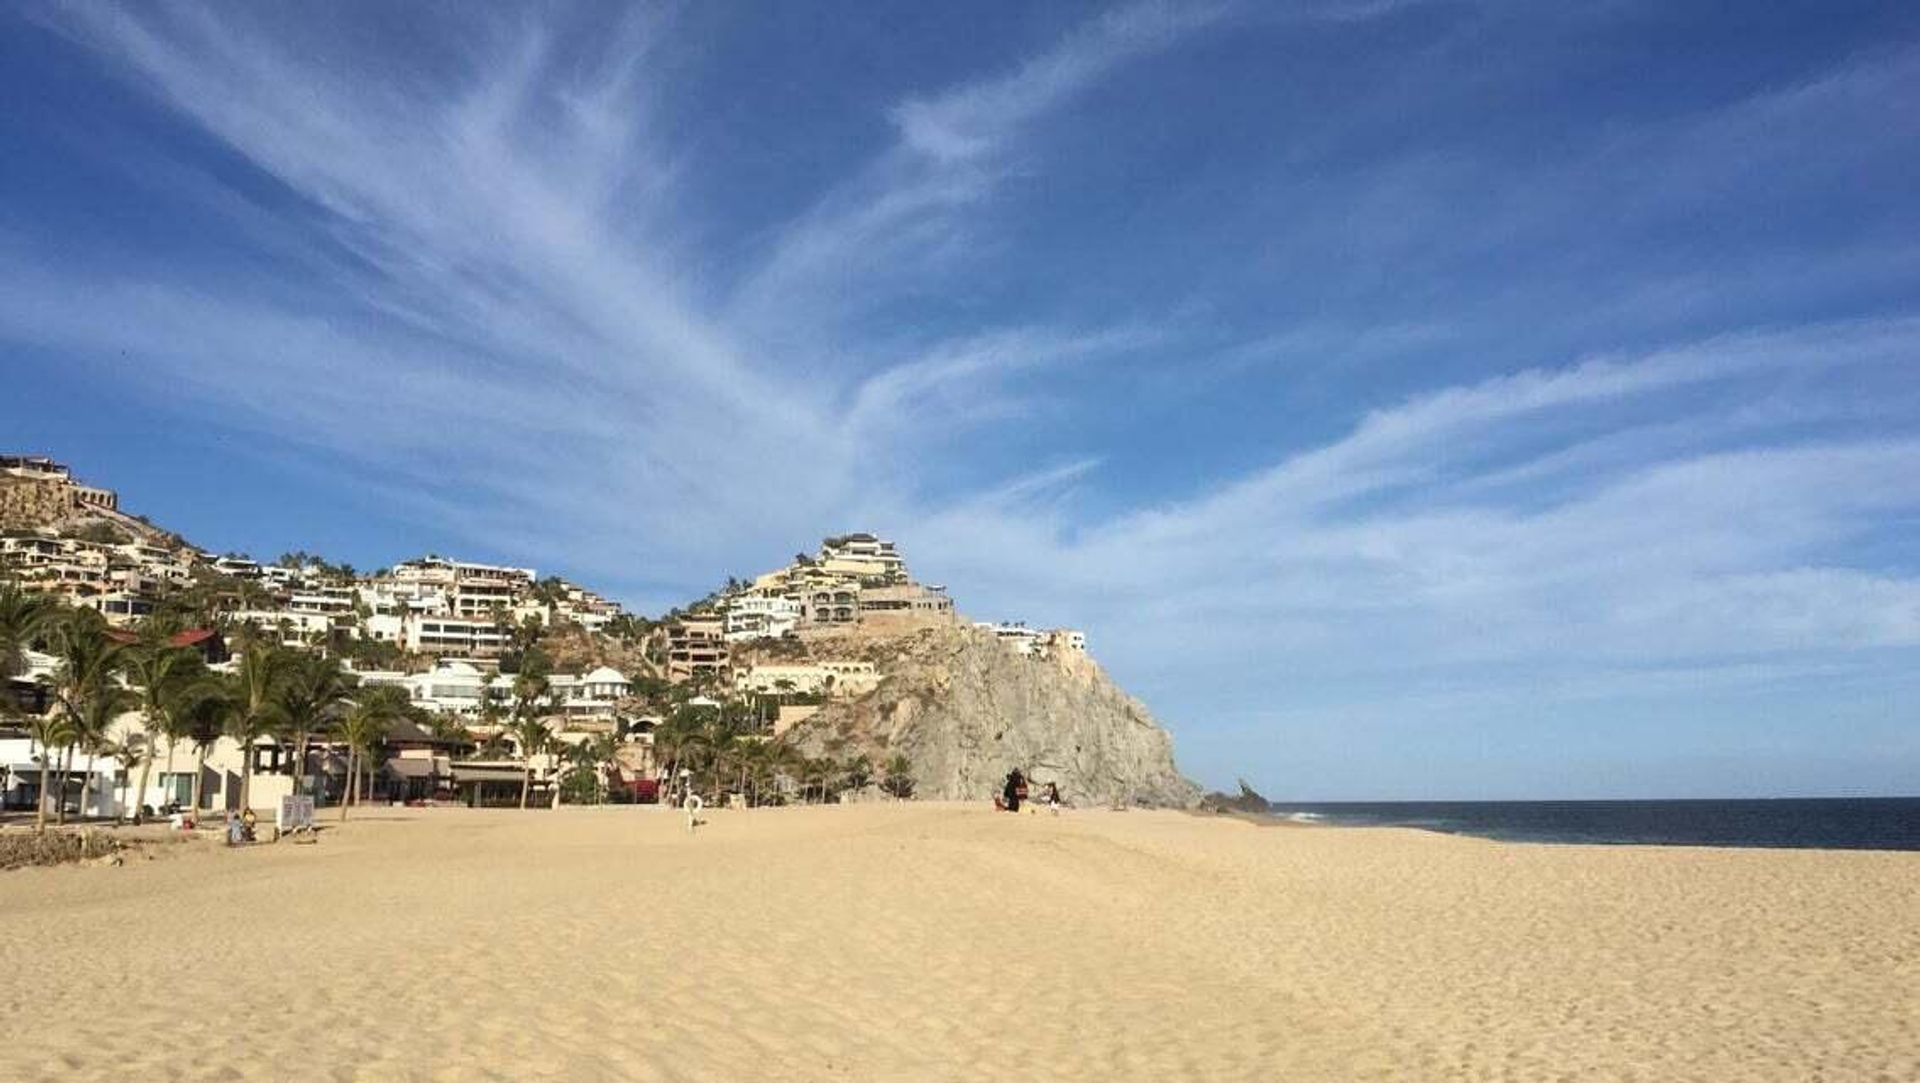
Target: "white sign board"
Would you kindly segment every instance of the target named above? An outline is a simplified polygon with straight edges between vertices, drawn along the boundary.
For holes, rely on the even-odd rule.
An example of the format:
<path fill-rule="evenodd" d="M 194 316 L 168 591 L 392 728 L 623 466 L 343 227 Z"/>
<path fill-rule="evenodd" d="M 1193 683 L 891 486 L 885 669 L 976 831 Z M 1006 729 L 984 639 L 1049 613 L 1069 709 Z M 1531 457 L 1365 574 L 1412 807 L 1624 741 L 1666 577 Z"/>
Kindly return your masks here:
<path fill-rule="evenodd" d="M 300 829 L 310 830 L 313 826 L 314 814 L 314 798 L 309 795 L 288 795 L 281 798 L 276 815 L 276 827 L 282 832 Z"/>

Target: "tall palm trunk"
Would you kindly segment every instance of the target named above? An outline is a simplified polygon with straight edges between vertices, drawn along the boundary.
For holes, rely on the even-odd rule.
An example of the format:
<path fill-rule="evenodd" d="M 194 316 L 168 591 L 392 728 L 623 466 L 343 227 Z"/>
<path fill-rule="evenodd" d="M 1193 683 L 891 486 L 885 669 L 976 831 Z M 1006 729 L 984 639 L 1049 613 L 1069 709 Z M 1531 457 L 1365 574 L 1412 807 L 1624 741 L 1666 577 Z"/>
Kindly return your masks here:
<path fill-rule="evenodd" d="M 174 739 L 169 735 L 167 742 L 167 751 L 165 776 L 169 776 L 173 774 L 174 756 Z"/>
<path fill-rule="evenodd" d="M 253 772 L 255 751 L 250 741 L 244 744 L 242 750 L 242 771 L 240 793 L 240 805 L 238 811 L 243 814 L 250 809 L 250 783 Z"/>
<path fill-rule="evenodd" d="M 57 799 L 56 810 L 56 823 L 63 826 L 66 822 L 65 795 L 71 780 L 71 769 L 74 752 L 74 745 L 70 743 L 65 747 L 62 759 L 62 767 L 60 781 L 60 792 Z"/>
<path fill-rule="evenodd" d="M 86 763 L 86 770 L 82 780 L 81 793 L 78 805 L 78 815 L 84 820 L 88 813 L 86 803 L 93 788 L 94 770 L 96 762 L 97 750 L 90 747 Z"/>
<path fill-rule="evenodd" d="M 147 740 L 146 755 L 143 760 L 139 780 L 139 786 L 134 801 L 133 820 L 137 825 L 144 820 L 145 799 L 153 758 L 153 742 L 150 735 Z"/>
<path fill-rule="evenodd" d="M 533 774 L 533 768 L 529 757 L 529 762 L 523 773 L 523 781 L 519 804 L 519 808 L 523 810 L 527 808 L 531 781 Z"/>
<path fill-rule="evenodd" d="M 348 817 L 348 808 L 352 802 L 357 785 L 357 751 L 350 747 L 347 762 L 347 777 L 343 784 L 340 819 L 343 823 Z"/>
<path fill-rule="evenodd" d="M 309 754 L 309 735 L 304 732 L 297 735 L 296 754 L 292 769 L 293 783 L 293 792 L 298 795 L 301 791 L 301 784 L 304 778 Z"/>
<path fill-rule="evenodd" d="M 202 807 L 204 795 L 203 788 L 207 750 L 205 745 L 197 745 L 196 769 L 191 786 L 191 793 L 192 811 L 196 818 Z"/>
<path fill-rule="evenodd" d="M 44 833 L 47 816 L 46 806 L 50 781 L 50 767 L 54 754 L 52 750 L 43 746 L 40 764 L 40 783 L 36 814 L 36 833 Z"/>

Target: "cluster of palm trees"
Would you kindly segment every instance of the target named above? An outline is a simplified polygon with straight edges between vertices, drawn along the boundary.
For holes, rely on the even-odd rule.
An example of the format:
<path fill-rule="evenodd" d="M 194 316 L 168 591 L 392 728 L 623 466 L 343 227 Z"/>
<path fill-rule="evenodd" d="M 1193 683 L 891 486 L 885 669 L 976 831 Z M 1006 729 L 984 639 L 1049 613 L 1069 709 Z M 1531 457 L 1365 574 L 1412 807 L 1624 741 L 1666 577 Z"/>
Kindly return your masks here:
<path fill-rule="evenodd" d="M 0 689 L 22 671 L 27 648 L 54 654 L 57 664 L 45 688 L 48 709 L 22 719 L 39 751 L 41 799 L 35 822 L 44 830 L 51 798 L 55 820 L 65 823 L 72 766 L 83 757 L 89 786 L 98 759 L 117 761 L 129 782 L 139 770 L 131 804 L 140 809 L 164 738 L 164 772 L 172 776 L 177 747 L 194 749 L 190 806 L 199 810 L 208 755 L 222 736 L 235 740 L 242 753 L 238 807 L 250 807 L 252 778 L 259 749 L 268 741 L 290 754 L 294 793 L 305 792 L 316 741 L 347 748 L 347 783 L 340 810 L 344 819 L 392 726 L 405 718 L 433 726 L 402 689 L 389 686 L 360 687 L 338 658 L 295 649 L 256 635 L 240 642 L 241 657 L 230 673 L 210 670 L 197 650 L 173 643 L 179 620 L 154 617 L 133 634 L 111 630 L 100 615 L 0 581 Z M 716 703 L 700 695 L 714 682 L 710 674 L 669 690 L 665 681 L 645 677 L 649 700 L 658 699 L 668 717 L 654 732 L 655 757 L 667 776 L 708 797 L 740 792 L 752 804 L 829 800 L 875 782 L 897 797 L 911 796 L 913 782 L 907 761 L 899 755 L 877 768 L 867 756 L 810 756 L 791 743 L 765 736 L 764 704 Z M 563 748 L 548 723 L 551 666 L 540 651 L 525 652 L 507 704 L 484 703 L 483 720 L 503 724 L 525 765 L 519 805 L 526 808 L 538 758 L 551 754 L 558 762 L 554 780 L 569 801 L 605 801 L 605 768 L 617 759 L 619 739 L 606 734 Z M 12 703 L 0 695 L 0 712 L 13 713 Z"/>
<path fill-rule="evenodd" d="M 911 767 L 904 756 L 895 755 L 879 770 L 865 754 L 809 756 L 793 743 L 763 736 L 758 721 L 739 708 L 686 705 L 675 710 L 653 733 L 655 752 L 669 779 L 685 777 L 689 791 L 714 799 L 724 793 L 739 793 L 752 805 L 836 800 L 841 793 L 879 782 L 887 793 L 904 798 L 912 795 Z"/>
<path fill-rule="evenodd" d="M 190 806 L 202 807 L 206 756 L 222 735 L 234 739 L 243 750 L 239 807 L 250 808 L 250 785 L 259 744 L 268 739 L 291 751 L 295 793 L 303 789 L 315 737 L 332 734 L 349 747 L 349 802 L 358 794 L 359 775 L 395 722 L 418 714 L 402 689 L 383 687 L 360 690 L 338 660 L 259 641 L 249 642 L 232 674 L 211 671 L 194 648 L 176 645 L 168 622 L 150 619 L 132 636 L 112 631 L 100 615 L 0 581 L 0 679 L 21 673 L 26 649 L 39 647 L 56 658 L 45 711 L 23 718 L 31 739 L 40 748 L 40 799 L 35 826 L 44 831 L 53 790 L 56 823 L 67 821 L 67 785 L 76 757 L 85 757 L 87 780 L 98 758 L 114 759 L 128 772 L 140 768 L 133 804 L 144 802 L 159 739 L 165 738 L 166 771 L 171 774 L 176 747 L 190 742 L 196 752 Z M 121 725 L 127 716 L 137 716 L 143 725 Z M 0 699 L 0 708 L 13 713 L 13 703 Z"/>

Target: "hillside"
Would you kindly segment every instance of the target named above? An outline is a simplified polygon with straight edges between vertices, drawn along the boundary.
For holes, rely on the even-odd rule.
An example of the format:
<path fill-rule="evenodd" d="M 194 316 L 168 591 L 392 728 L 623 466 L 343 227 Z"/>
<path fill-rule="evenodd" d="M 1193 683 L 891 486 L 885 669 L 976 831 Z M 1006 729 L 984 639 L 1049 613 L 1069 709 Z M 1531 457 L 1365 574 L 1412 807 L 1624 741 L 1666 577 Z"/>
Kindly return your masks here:
<path fill-rule="evenodd" d="M 806 752 L 846 756 L 865 753 L 877 763 L 899 753 L 912 763 L 917 796 L 930 799 L 986 800 L 996 793 L 1008 769 L 1022 766 L 1039 782 L 1056 781 L 1069 801 L 1084 805 L 1190 806 L 1199 796 L 1198 787 L 1180 775 L 1173 761 L 1171 739 L 1142 704 L 1123 693 L 1084 653 L 1066 652 L 1050 658 L 1021 657 L 978 628 L 956 624 L 889 638 L 869 638 L 848 643 L 859 655 L 875 663 L 883 677 L 878 689 L 854 700 L 834 702 L 796 729 L 792 736 Z"/>

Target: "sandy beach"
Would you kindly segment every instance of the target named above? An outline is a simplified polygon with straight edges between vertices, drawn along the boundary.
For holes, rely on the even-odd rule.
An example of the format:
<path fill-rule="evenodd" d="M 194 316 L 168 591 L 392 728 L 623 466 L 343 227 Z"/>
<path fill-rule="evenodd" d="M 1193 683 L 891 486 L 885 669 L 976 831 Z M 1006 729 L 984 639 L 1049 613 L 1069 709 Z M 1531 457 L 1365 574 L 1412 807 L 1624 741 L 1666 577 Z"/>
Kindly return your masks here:
<path fill-rule="evenodd" d="M 1387 829 L 1271 828 L 1169 812 L 1091 812 L 1015 817 L 973 807 L 912 804 L 718 812 L 691 838 L 676 815 L 649 808 L 546 811 L 372 810 L 311 846 L 198 847 L 120 867 L 37 868 L 0 874 L 0 928 L 6 929 L 8 1078 L 1112 1079 L 1385 1079 L 1908 1080 L 1920 1078 L 1920 854 L 1529 846 Z"/>

